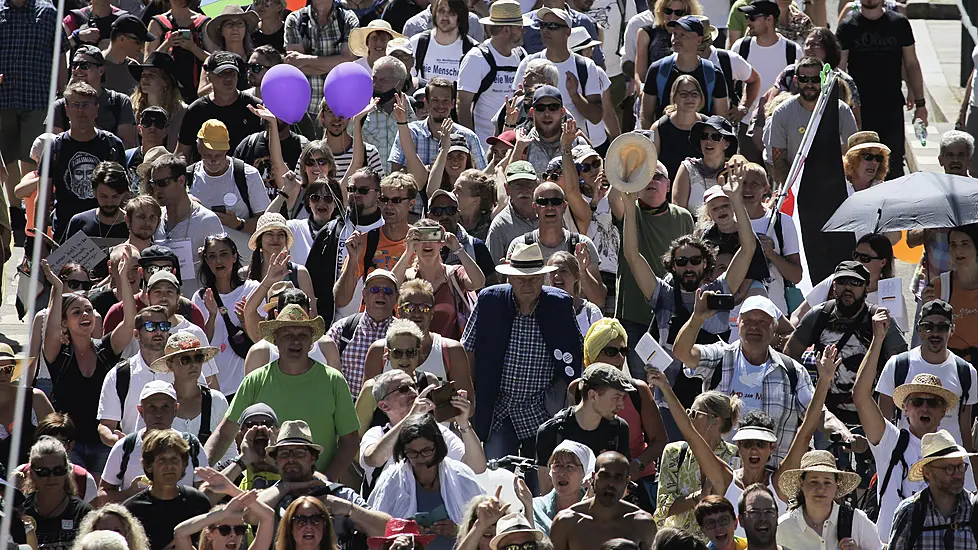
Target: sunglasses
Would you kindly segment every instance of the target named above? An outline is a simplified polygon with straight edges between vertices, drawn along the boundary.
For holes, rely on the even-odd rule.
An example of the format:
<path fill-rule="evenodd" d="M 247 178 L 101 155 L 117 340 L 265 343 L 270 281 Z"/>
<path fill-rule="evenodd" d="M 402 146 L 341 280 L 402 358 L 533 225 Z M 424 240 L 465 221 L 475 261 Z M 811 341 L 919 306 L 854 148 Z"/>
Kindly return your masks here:
<path fill-rule="evenodd" d="M 678 256 L 673 261 L 674 265 L 680 267 L 684 267 L 687 265 L 700 265 L 703 261 L 703 256 L 684 257 L 686 256 Z"/>
<path fill-rule="evenodd" d="M 758 14 L 754 15 L 751 15 L 747 16 L 747 19 L 752 22 L 754 22 L 760 19 L 763 19 L 769 16 L 767 15 L 763 15 Z"/>
<path fill-rule="evenodd" d="M 388 197 L 382 196 L 378 199 L 380 203 L 385 204 L 392 203 L 398 205 L 405 202 L 409 200 L 407 197 Z"/>
<path fill-rule="evenodd" d="M 535 199 L 535 203 L 539 206 L 544 207 L 549 206 L 553 206 L 555 207 L 564 204 L 565 199 L 561 197 L 540 197 Z"/>
<path fill-rule="evenodd" d="M 144 128 L 154 127 L 158 129 L 163 129 L 167 127 L 168 123 L 167 119 L 159 115 L 147 115 L 140 118 L 139 125 Z"/>
<path fill-rule="evenodd" d="M 706 412 L 696 410 L 691 408 L 686 410 L 687 415 L 690 419 L 694 420 L 700 415 L 709 416 L 715 416 Z"/>
<path fill-rule="evenodd" d="M 952 324 L 945 322 L 935 323 L 928 321 L 920 321 L 917 326 L 921 330 L 927 333 L 947 333 L 952 329 Z"/>
<path fill-rule="evenodd" d="M 821 78 L 819 75 L 811 76 L 800 75 L 796 74 L 795 77 L 800 84 L 810 83 L 814 84 L 816 83 L 820 83 Z"/>
<path fill-rule="evenodd" d="M 863 153 L 860 157 L 865 161 L 869 162 L 871 161 L 875 161 L 878 163 L 882 163 L 885 157 L 881 154 Z"/>
<path fill-rule="evenodd" d="M 611 357 L 617 356 L 626 357 L 629 351 L 628 346 L 617 347 L 613 346 L 605 346 L 601 351 L 602 354 L 606 356 Z"/>
<path fill-rule="evenodd" d="M 334 199 L 332 195 L 326 194 L 318 194 L 314 193 L 309 195 L 309 202 L 313 203 L 322 201 L 328 203 L 332 203 Z"/>
<path fill-rule="evenodd" d="M 458 206 L 441 206 L 439 207 L 434 207 L 430 208 L 429 212 L 431 216 L 443 217 L 444 216 L 455 216 L 458 212 Z"/>
<path fill-rule="evenodd" d="M 143 323 L 142 327 L 145 332 L 151 333 L 159 331 L 160 332 L 167 332 L 171 329 L 172 325 L 169 321 L 148 321 Z"/>
<path fill-rule="evenodd" d="M 3 365 L 5 366 L 0 366 L 0 374 L 7 375 L 11 375 L 15 368 L 15 365 Z"/>
<path fill-rule="evenodd" d="M 392 390 L 385 394 L 381 400 L 385 399 L 389 396 L 395 393 L 406 394 L 413 390 L 416 392 L 417 388 L 416 384 L 410 383 L 398 387 Z"/>
<path fill-rule="evenodd" d="M 417 357 L 418 353 L 418 348 L 408 348 L 404 349 L 392 348 L 388 348 L 388 352 L 389 356 L 395 359 L 409 358 L 413 358 Z"/>
<path fill-rule="evenodd" d="M 387 287 L 370 287 L 368 291 L 372 294 L 377 294 L 382 292 L 382 293 L 389 296 L 394 294 L 395 290 L 391 288 Z"/>
<path fill-rule="evenodd" d="M 243 525 L 233 525 L 222 524 L 214 527 L 221 535 L 226 537 L 230 535 L 233 531 L 235 535 L 244 536 L 248 533 L 247 526 Z"/>
<path fill-rule="evenodd" d="M 302 515 L 294 515 L 292 518 L 293 523 L 299 526 L 309 526 L 318 527 L 328 518 L 323 514 L 317 514 L 308 516 Z"/>
<path fill-rule="evenodd" d="M 91 289 L 94 283 L 90 281 L 85 281 L 73 280 L 69 279 L 64 282 L 67 287 L 72 290 L 83 290 L 87 291 Z"/>
<path fill-rule="evenodd" d="M 515 544 L 511 544 L 503 546 L 497 546 L 498 550 L 537 550 L 538 548 L 536 541 L 529 541 L 523 543 Z"/>
<path fill-rule="evenodd" d="M 367 187 L 358 187 L 351 185 L 347 189 L 349 193 L 357 193 L 361 195 L 366 195 L 375 190 Z"/>
<path fill-rule="evenodd" d="M 926 404 L 929 408 L 944 408 L 945 405 L 944 400 L 938 397 L 912 397 L 905 400 L 915 407 L 921 407 Z"/>
<path fill-rule="evenodd" d="M 167 271 L 175 274 L 176 268 L 172 266 L 149 265 L 145 269 L 146 273 L 150 275 L 150 276 L 154 274 L 159 271 Z"/>
<path fill-rule="evenodd" d="M 843 277 L 835 280 L 836 283 L 841 285 L 846 286 L 857 288 L 861 288 L 866 286 L 866 282 L 861 280 L 849 277 Z"/>
<path fill-rule="evenodd" d="M 104 65 L 95 62 L 87 61 L 76 61 L 72 63 L 72 69 L 78 69 L 86 71 L 94 67 L 100 67 Z"/>
<path fill-rule="evenodd" d="M 198 364 L 205 362 L 205 355 L 202 353 L 197 353 L 195 354 L 191 354 L 183 355 L 178 358 L 180 365 L 187 366 L 195 363 Z"/>
<path fill-rule="evenodd" d="M 404 303 L 399 306 L 402 313 L 409 314 L 417 313 L 426 314 L 432 310 L 433 306 L 429 304 L 424 304 Z"/>
<path fill-rule="evenodd" d="M 700 140 L 708 139 L 715 142 L 720 142 L 723 140 L 723 136 L 719 133 L 707 132 L 703 132 L 700 137 Z"/>
<path fill-rule="evenodd" d="M 252 73 L 256 74 L 260 73 L 264 69 L 272 68 L 271 66 L 267 66 L 260 63 L 249 63 L 249 69 Z"/>
<path fill-rule="evenodd" d="M 65 466 L 62 466 L 53 468 L 35 467 L 31 468 L 35 476 L 43 478 L 46 478 L 51 476 L 60 477 L 67 475 L 69 469 Z"/>
<path fill-rule="evenodd" d="M 318 164 L 320 167 L 324 167 L 329 164 L 329 160 L 325 158 L 319 158 L 307 157 L 302 163 L 307 167 L 312 167 Z"/>
<path fill-rule="evenodd" d="M 852 255 L 852 259 L 861 263 L 866 264 L 872 261 L 883 259 L 880 257 L 854 251 Z"/>
<path fill-rule="evenodd" d="M 601 160 L 599 159 L 589 163 L 581 163 L 577 165 L 579 172 L 584 173 L 588 173 L 592 170 L 597 170 L 601 168 Z"/>
<path fill-rule="evenodd" d="M 560 179 L 561 173 L 560 171 L 549 171 L 544 173 L 543 178 L 546 181 L 556 181 Z"/>
<path fill-rule="evenodd" d="M 540 22 L 540 28 L 545 29 L 549 31 L 557 31 L 564 28 L 568 28 L 568 26 L 564 24 L 560 23 L 552 22 Z"/>
<path fill-rule="evenodd" d="M 562 103 L 541 103 L 533 106 L 533 110 L 540 112 L 548 111 L 555 112 L 562 108 Z"/>
<path fill-rule="evenodd" d="M 663 8 L 663 13 L 666 15 L 675 15 L 679 17 L 685 16 L 688 12 L 684 9 L 674 9 L 666 7 L 667 8 Z"/>
<path fill-rule="evenodd" d="M 170 176 L 163 178 L 159 179 L 155 179 L 149 180 L 149 184 L 155 187 L 159 187 L 163 188 L 168 186 L 170 182 L 177 179 L 177 176 Z"/>

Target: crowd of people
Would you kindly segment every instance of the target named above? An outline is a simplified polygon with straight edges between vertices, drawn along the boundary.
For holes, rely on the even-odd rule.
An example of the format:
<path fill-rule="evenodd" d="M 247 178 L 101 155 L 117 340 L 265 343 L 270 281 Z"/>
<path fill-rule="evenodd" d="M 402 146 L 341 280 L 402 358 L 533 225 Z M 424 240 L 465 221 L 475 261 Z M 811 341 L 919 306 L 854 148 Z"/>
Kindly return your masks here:
<path fill-rule="evenodd" d="M 780 0 L 313 0 L 291 12 L 283 0 L 226 5 L 210 18 L 195 0 L 68 0 L 62 22 L 50 0 L 0 0 L 0 219 L 0 261 L 10 260 L 11 236 L 26 240 L 27 258 L 19 266 L 18 308 L 32 335 L 19 351 L 0 343 L 0 466 L 16 487 L 9 544 L 37 550 L 328 550 L 393 549 L 468 550 L 784 550 L 975 549 L 978 545 L 978 409 L 978 225 L 811 238 L 783 206 L 794 164 L 811 142 L 808 125 L 831 116 L 828 158 L 841 177 L 817 182 L 826 195 L 853 196 L 904 174 L 904 109 L 927 123 L 922 76 L 902 3 L 861 0 L 844 5 L 836 29 L 828 30 L 825 1 Z M 262 101 L 263 78 L 282 63 L 306 75 L 312 97 L 297 123 L 282 121 Z M 358 63 L 372 74 L 373 97 L 360 113 L 341 117 L 324 79 L 341 63 Z M 975 137 L 957 129 L 940 137 L 940 163 L 947 175 L 969 178 Z M 894 244 L 925 249 L 913 280 L 895 280 Z M 843 258 L 829 274 L 811 269 L 814 257 Z M 962 128 L 978 128 L 976 112 L 962 107 Z M 59 254 L 67 241 L 91 253 Z M 59 97 L 46 121 L 51 82 Z"/>

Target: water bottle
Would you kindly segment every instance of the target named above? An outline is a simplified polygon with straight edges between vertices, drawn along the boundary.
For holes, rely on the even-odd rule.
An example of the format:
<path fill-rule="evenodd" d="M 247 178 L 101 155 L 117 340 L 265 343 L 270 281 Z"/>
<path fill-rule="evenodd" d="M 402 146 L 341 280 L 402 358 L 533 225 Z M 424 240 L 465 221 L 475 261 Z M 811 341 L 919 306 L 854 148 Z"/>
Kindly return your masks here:
<path fill-rule="evenodd" d="M 924 122 L 919 118 L 915 118 L 913 122 L 914 131 L 916 138 L 920 141 L 921 146 L 926 146 L 927 140 L 927 128 Z"/>

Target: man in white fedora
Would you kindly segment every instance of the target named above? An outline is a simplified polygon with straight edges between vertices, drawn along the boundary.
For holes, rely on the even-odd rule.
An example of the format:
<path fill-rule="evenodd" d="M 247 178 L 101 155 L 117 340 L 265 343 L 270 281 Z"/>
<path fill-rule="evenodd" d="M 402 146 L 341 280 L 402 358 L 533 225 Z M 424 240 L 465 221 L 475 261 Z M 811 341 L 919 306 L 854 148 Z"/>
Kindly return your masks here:
<path fill-rule="evenodd" d="M 545 534 L 528 523 L 526 517 L 520 513 L 511 513 L 500 517 L 496 525 L 496 534 L 489 542 L 490 550 L 498 550 L 515 547 L 520 548 L 527 548 L 527 543 L 540 543 L 548 539 Z"/>
<path fill-rule="evenodd" d="M 557 269 L 546 265 L 539 244 L 515 246 L 506 263 L 496 266 L 498 274 L 509 277 L 509 283 L 491 286 L 482 290 L 462 337 L 462 342 L 475 373 L 475 383 L 480 389 L 472 424 L 485 446 L 487 459 L 520 453 L 524 456 L 535 457 L 535 439 L 538 427 L 566 405 L 566 383 L 581 376 L 583 352 L 583 338 L 576 322 L 571 297 L 561 290 L 544 286 L 544 275 Z M 554 397 L 550 407 L 546 405 L 548 393 Z"/>
<path fill-rule="evenodd" d="M 968 459 L 974 455 L 958 445 L 947 430 L 923 435 L 921 440 L 922 458 L 911 466 L 909 474 L 910 481 L 925 481 L 927 488 L 901 502 L 893 517 L 893 527 L 889 540 L 889 550 L 907 550 L 931 548 L 935 549 L 958 550 L 978 548 L 978 518 L 974 515 L 978 495 L 964 488 L 969 466 Z"/>

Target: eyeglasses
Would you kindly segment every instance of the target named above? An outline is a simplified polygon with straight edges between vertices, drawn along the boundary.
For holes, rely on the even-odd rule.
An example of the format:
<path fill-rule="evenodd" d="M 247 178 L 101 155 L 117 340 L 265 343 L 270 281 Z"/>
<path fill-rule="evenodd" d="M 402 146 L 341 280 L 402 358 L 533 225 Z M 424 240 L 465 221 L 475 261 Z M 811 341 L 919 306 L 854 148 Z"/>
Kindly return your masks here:
<path fill-rule="evenodd" d="M 680 91 L 677 91 L 676 96 L 682 99 L 697 98 L 701 97 L 700 92 L 695 90 L 684 90 Z"/>
<path fill-rule="evenodd" d="M 602 164 L 600 158 L 590 163 L 582 163 L 578 164 L 578 168 L 579 172 L 584 173 L 588 173 L 592 170 L 596 170 L 600 169 Z"/>
<path fill-rule="evenodd" d="M 938 397 L 910 397 L 905 401 L 918 408 L 927 405 L 927 407 L 935 409 L 942 409 L 946 406 L 944 400 Z"/>
<path fill-rule="evenodd" d="M 104 65 L 96 62 L 88 61 L 73 61 L 72 64 L 72 69 L 78 69 L 86 71 L 94 67 L 100 67 Z"/>
<path fill-rule="evenodd" d="M 296 514 L 298 515 L 293 515 L 292 519 L 293 523 L 299 526 L 309 526 L 318 527 L 328 518 L 323 514 L 318 514 L 306 516 Z"/>
<path fill-rule="evenodd" d="M 404 455 L 409 459 L 415 459 L 419 457 L 425 458 L 429 458 L 433 455 L 435 451 L 435 447 L 431 446 L 417 451 L 410 449 L 404 449 Z"/>
<path fill-rule="evenodd" d="M 855 288 L 861 288 L 866 286 L 866 282 L 855 278 L 849 277 L 836 278 L 835 281 L 838 284 Z"/>
<path fill-rule="evenodd" d="M 424 304 L 404 303 L 399 306 L 402 313 L 409 314 L 417 313 L 426 314 L 430 312 L 434 307 L 430 304 Z"/>
<path fill-rule="evenodd" d="M 163 129 L 167 127 L 168 123 L 167 119 L 161 115 L 145 115 L 140 118 L 139 126 L 146 128 L 154 127 L 158 129 Z"/>
<path fill-rule="evenodd" d="M 309 199 L 311 203 L 318 202 L 322 201 L 328 203 L 332 203 L 334 200 L 333 196 L 329 194 L 314 194 L 309 194 Z"/>
<path fill-rule="evenodd" d="M 537 550 L 539 545 L 534 541 L 529 541 L 523 543 L 504 545 L 506 546 L 498 546 L 497 549 L 500 550 Z"/>
<path fill-rule="evenodd" d="M 68 102 L 66 100 L 66 107 L 70 107 L 76 109 L 82 109 L 92 107 L 96 105 L 96 101 Z"/>
<path fill-rule="evenodd" d="M 862 160 L 869 162 L 874 161 L 878 163 L 882 163 L 885 157 L 881 154 L 863 153 L 861 156 Z"/>
<path fill-rule="evenodd" d="M 700 137 L 700 140 L 704 140 L 708 139 L 714 142 L 720 142 L 723 140 L 723 136 L 719 133 L 709 132 L 703 132 Z"/>
<path fill-rule="evenodd" d="M 398 205 L 405 202 L 409 200 L 407 197 L 390 197 L 382 196 L 378 198 L 379 202 L 383 204 L 394 203 L 392 204 Z"/>
<path fill-rule="evenodd" d="M 309 450 L 305 448 L 292 448 L 294 449 L 289 449 L 277 450 L 275 458 L 290 459 L 290 458 L 301 459 L 306 458 L 309 454 Z"/>
<path fill-rule="evenodd" d="M 629 350 L 628 346 L 617 347 L 613 346 L 605 346 L 601 351 L 602 354 L 609 357 L 620 356 L 624 357 L 628 355 Z"/>
<path fill-rule="evenodd" d="M 765 509 L 751 509 L 745 510 L 745 515 L 749 517 L 758 518 L 763 517 L 776 518 L 778 515 L 778 510 L 775 508 L 767 508 Z"/>
<path fill-rule="evenodd" d="M 951 330 L 952 324 L 945 322 L 935 323 L 927 321 L 920 321 L 917 326 L 921 330 L 927 333 L 931 333 L 935 332 L 940 333 L 947 333 Z"/>
<path fill-rule="evenodd" d="M 728 515 L 726 515 L 716 520 L 708 520 L 704 521 L 701 527 L 704 529 L 711 530 L 715 529 L 718 527 L 724 528 L 728 526 L 734 519 Z"/>
<path fill-rule="evenodd" d="M 68 279 L 64 282 L 67 287 L 72 290 L 79 290 L 79 289 L 87 291 L 91 289 L 94 283 L 90 281 L 84 281 Z"/>
<path fill-rule="evenodd" d="M 561 23 L 551 22 L 540 22 L 540 28 L 545 29 L 549 31 L 556 31 L 569 27 L 566 25 Z"/>
<path fill-rule="evenodd" d="M 820 75 L 808 76 L 796 74 L 795 77 L 800 84 L 810 83 L 814 84 L 816 83 L 820 83 L 821 79 Z"/>
<path fill-rule="evenodd" d="M 180 176 L 169 176 L 159 179 L 155 179 L 149 180 L 149 185 L 156 187 L 167 187 L 171 181 L 175 180 Z"/>
<path fill-rule="evenodd" d="M 703 256 L 694 256 L 690 257 L 682 256 L 676 256 L 673 261 L 674 265 L 680 267 L 684 267 L 687 265 L 700 265 L 703 261 Z"/>
<path fill-rule="evenodd" d="M 563 197 L 540 197 L 535 199 L 535 203 L 539 206 L 543 207 L 552 206 L 556 207 L 564 204 L 565 200 Z"/>
<path fill-rule="evenodd" d="M 685 16 L 688 12 L 684 9 L 674 9 L 666 7 L 667 8 L 663 8 L 663 13 L 666 15 L 675 15 L 679 17 Z"/>
<path fill-rule="evenodd" d="M 548 111 L 555 112 L 562 108 L 562 103 L 539 103 L 532 106 L 534 110 L 540 112 Z"/>
<path fill-rule="evenodd" d="M 402 385 L 386 393 L 381 400 L 385 399 L 389 396 L 395 393 L 404 394 L 411 392 L 412 390 L 416 392 L 417 388 L 416 384 L 412 383 Z"/>
<path fill-rule="evenodd" d="M 183 355 L 178 358 L 180 365 L 187 366 L 195 363 L 198 364 L 205 362 L 205 355 L 202 353 L 197 353 L 195 354 L 189 354 Z"/>
<path fill-rule="evenodd" d="M 247 533 L 247 526 L 243 525 L 230 525 L 225 524 L 221 525 L 213 526 L 221 535 L 226 537 L 230 535 L 233 530 L 235 535 L 241 536 L 245 536 Z"/>
<path fill-rule="evenodd" d="M 353 185 L 349 185 L 347 189 L 349 193 L 357 193 L 361 195 L 366 195 L 375 190 L 376 189 L 365 187 L 357 187 Z"/>
<path fill-rule="evenodd" d="M 307 157 L 302 163 L 307 167 L 312 167 L 318 164 L 318 166 L 323 167 L 327 166 L 330 161 L 326 158 L 319 158 Z"/>
<path fill-rule="evenodd" d="M 861 263 L 866 264 L 872 261 L 883 259 L 878 256 L 874 256 L 867 254 L 854 251 L 852 255 L 852 259 Z"/>
<path fill-rule="evenodd" d="M 35 467 L 31 468 L 35 476 L 43 478 L 50 477 L 50 476 L 61 477 L 67 475 L 68 471 L 67 466 L 62 466 L 53 468 Z"/>
<path fill-rule="evenodd" d="M 965 462 L 955 465 L 951 465 L 941 468 L 934 466 L 929 466 L 939 470 L 943 470 L 947 476 L 951 476 L 956 473 L 963 474 L 967 472 L 969 468 L 969 462 Z"/>
<path fill-rule="evenodd" d="M 432 217 L 455 216 L 458 212 L 458 207 L 453 205 L 448 205 L 450 206 L 432 207 L 430 208 L 429 212 Z"/>
<path fill-rule="evenodd" d="M 580 466 L 576 464 L 568 463 L 555 463 L 550 466 L 551 470 L 555 472 L 573 472 L 577 470 Z"/>
<path fill-rule="evenodd" d="M 148 333 L 158 332 L 167 332 L 171 329 L 172 325 L 169 321 L 145 321 L 142 326 L 143 330 Z"/>

